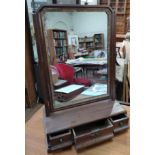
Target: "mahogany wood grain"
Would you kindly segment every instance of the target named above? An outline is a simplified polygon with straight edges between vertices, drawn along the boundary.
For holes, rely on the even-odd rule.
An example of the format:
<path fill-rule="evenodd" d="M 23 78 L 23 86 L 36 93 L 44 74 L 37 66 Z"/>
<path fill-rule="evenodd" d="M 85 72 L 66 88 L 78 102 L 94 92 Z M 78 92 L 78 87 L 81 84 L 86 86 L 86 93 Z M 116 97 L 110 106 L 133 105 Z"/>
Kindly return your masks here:
<path fill-rule="evenodd" d="M 49 117 L 45 117 L 45 123 L 46 133 L 52 133 L 65 130 L 66 129 L 72 128 L 76 126 L 102 119 L 107 118 L 111 116 L 116 115 L 120 113 L 124 113 L 126 111 L 116 102 L 112 102 L 109 100 L 105 100 L 107 101 L 102 101 L 91 104 L 89 104 L 82 106 L 77 107 L 73 109 L 69 109 L 52 113 Z"/>
<path fill-rule="evenodd" d="M 126 112 L 124 108 L 116 101 L 113 102 L 109 100 L 105 100 L 107 101 L 102 101 L 91 104 L 86 105 L 77 107 L 73 109 L 69 109 L 52 113 L 49 117 L 44 116 L 45 120 L 45 130 L 46 134 L 52 135 L 57 136 L 55 135 L 61 136 L 61 134 L 64 139 L 64 145 L 60 145 L 63 144 L 59 141 L 60 139 L 56 140 L 60 142 L 56 143 L 58 144 L 52 145 L 48 142 L 48 146 L 49 146 L 48 152 L 50 152 L 58 148 L 60 150 L 67 144 L 68 147 L 67 141 L 68 142 L 62 134 L 65 130 L 75 130 L 74 139 L 74 140 L 78 139 L 78 135 L 75 135 L 76 131 L 82 133 L 84 133 L 79 137 L 83 136 L 82 141 L 84 140 L 83 144 L 80 139 L 78 140 L 80 143 L 75 142 L 75 146 L 77 150 L 85 148 L 89 146 L 112 138 L 113 136 L 113 129 L 115 134 L 116 132 L 114 131 L 123 131 L 128 128 L 128 122 L 125 121 L 119 118 L 123 115 L 123 117 Z M 102 135 L 95 137 L 92 138 L 91 134 L 93 130 L 95 131 L 97 135 L 102 131 L 102 129 L 107 132 L 102 132 Z M 116 120 L 111 122 L 114 124 L 114 129 L 113 126 L 110 122 L 107 118 L 110 118 L 112 121 L 112 118 L 117 118 Z M 109 122 L 110 128 L 106 129 L 107 123 L 104 122 Z M 70 136 L 70 142 L 72 141 L 73 137 L 71 138 Z M 68 145 L 71 146 L 72 142 Z M 120 124 L 124 124 L 121 127 Z"/>

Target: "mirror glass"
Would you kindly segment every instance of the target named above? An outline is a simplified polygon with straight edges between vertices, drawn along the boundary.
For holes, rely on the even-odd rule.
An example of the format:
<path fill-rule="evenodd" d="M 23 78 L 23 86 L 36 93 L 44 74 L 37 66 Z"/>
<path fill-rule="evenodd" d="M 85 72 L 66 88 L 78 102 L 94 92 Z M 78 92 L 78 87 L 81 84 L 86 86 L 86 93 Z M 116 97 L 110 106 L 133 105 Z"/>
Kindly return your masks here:
<path fill-rule="evenodd" d="M 51 90 L 54 99 L 53 103 L 53 107 L 56 108 L 71 106 L 86 103 L 90 103 L 96 100 L 101 100 L 109 95 L 109 69 L 108 65 L 109 55 L 109 43 L 108 16 L 106 12 L 99 9 L 87 11 L 80 9 L 66 9 L 68 8 L 58 9 L 54 8 L 49 10 L 44 10 L 42 14 L 42 20 L 46 49 L 48 59 Z"/>

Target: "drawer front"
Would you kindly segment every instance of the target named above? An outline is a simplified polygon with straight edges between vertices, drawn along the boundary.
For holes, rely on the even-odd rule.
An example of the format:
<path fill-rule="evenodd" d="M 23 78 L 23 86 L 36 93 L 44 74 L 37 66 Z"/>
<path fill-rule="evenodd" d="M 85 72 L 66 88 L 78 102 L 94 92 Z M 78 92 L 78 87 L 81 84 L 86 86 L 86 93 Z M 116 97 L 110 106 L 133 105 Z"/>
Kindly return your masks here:
<path fill-rule="evenodd" d="M 63 134 L 59 134 L 56 136 L 49 136 L 49 145 L 52 146 L 59 145 L 67 142 L 71 142 L 73 138 L 72 139 L 71 131 L 68 132 Z"/>
<path fill-rule="evenodd" d="M 72 141 L 68 141 L 57 145 L 48 145 L 48 153 L 50 153 L 54 151 L 63 150 L 64 149 L 72 146 Z"/>
<path fill-rule="evenodd" d="M 103 135 L 99 137 L 92 139 L 90 139 L 87 141 L 76 144 L 75 145 L 76 150 L 80 150 L 93 145 L 106 141 L 112 139 L 114 137 L 113 130 L 112 132 L 105 135 Z"/>
<path fill-rule="evenodd" d="M 124 116 L 123 114 L 121 119 L 121 117 L 117 119 L 113 119 L 113 118 L 110 119 L 114 127 L 114 133 L 117 133 L 125 130 L 129 128 L 128 124 L 129 120 L 128 116 L 124 114 Z"/>
<path fill-rule="evenodd" d="M 80 149 L 82 149 L 86 147 L 90 146 L 94 144 L 96 144 L 100 142 L 102 142 L 106 140 L 110 139 L 114 136 L 113 133 L 113 126 L 111 123 L 110 125 L 104 128 L 97 129 L 94 131 L 92 131 L 88 133 L 78 136 L 77 137 L 75 132 L 74 134 L 75 146 L 77 150 Z"/>
<path fill-rule="evenodd" d="M 107 127 L 109 128 L 101 129 L 98 131 L 96 131 L 89 133 L 86 134 L 78 137 L 75 137 L 75 143 L 78 144 L 86 142 L 90 140 L 96 140 L 96 139 L 101 137 L 102 136 L 106 135 L 113 132 L 113 128 L 111 127 Z"/>
<path fill-rule="evenodd" d="M 72 139 L 71 135 L 67 135 L 67 136 L 54 139 L 49 141 L 49 144 L 52 145 L 58 145 L 64 143 L 68 141 L 71 141 Z"/>

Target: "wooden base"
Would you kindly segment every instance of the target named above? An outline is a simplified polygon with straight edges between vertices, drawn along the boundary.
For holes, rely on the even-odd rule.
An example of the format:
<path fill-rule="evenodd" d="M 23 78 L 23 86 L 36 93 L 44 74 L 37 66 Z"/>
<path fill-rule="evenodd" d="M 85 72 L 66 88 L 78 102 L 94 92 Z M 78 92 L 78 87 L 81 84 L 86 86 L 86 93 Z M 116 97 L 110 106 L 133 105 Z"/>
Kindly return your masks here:
<path fill-rule="evenodd" d="M 126 114 L 126 110 L 124 110 L 120 104 L 116 101 L 106 100 L 107 101 L 98 102 L 87 105 L 81 106 L 78 107 L 52 113 L 51 116 L 47 117 L 45 115 L 45 128 L 47 140 L 48 150 L 48 152 L 52 152 L 54 151 L 63 149 L 73 145 L 74 143 L 76 150 L 80 150 L 87 147 L 113 138 L 114 134 L 127 129 L 128 127 L 128 117 L 124 114 Z"/>

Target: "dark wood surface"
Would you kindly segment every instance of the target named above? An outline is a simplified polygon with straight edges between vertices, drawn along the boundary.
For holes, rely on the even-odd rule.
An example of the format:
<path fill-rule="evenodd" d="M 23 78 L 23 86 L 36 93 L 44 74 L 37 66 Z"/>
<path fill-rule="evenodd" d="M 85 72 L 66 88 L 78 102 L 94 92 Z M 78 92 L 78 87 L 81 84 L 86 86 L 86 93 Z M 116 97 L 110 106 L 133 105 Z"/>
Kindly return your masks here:
<path fill-rule="evenodd" d="M 65 110 L 52 113 L 51 114 L 49 117 L 45 117 L 44 115 L 45 127 L 45 131 L 47 134 L 56 132 L 75 127 L 76 126 L 84 124 L 98 120 L 110 117 L 111 116 L 117 115 L 117 114 L 126 112 L 118 102 L 113 102 L 110 100 L 105 100 L 107 101 L 102 101 L 94 103 L 76 107 L 77 108 L 67 109 Z"/>

